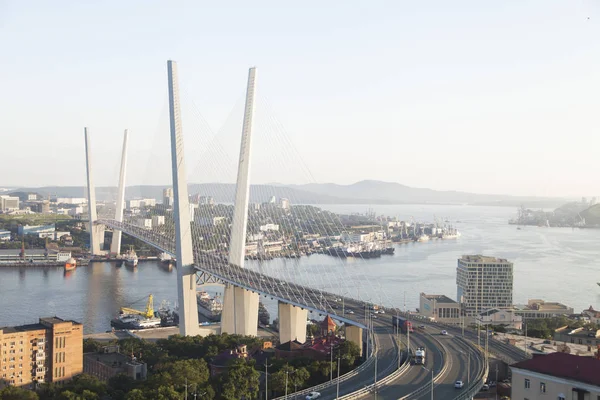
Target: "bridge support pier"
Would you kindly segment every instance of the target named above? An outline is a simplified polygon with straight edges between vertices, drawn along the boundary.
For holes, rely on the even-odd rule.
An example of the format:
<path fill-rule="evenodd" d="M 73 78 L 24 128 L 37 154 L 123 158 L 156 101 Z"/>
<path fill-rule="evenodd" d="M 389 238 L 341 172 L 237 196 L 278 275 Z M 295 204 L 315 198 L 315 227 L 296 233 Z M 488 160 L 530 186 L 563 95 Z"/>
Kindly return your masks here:
<path fill-rule="evenodd" d="M 286 343 L 295 340 L 301 343 L 306 343 L 306 335 L 308 311 L 299 307 L 290 304 L 279 302 L 278 306 L 279 324 L 279 335 L 280 343 Z"/>
<path fill-rule="evenodd" d="M 347 340 L 354 343 L 358 345 L 360 349 L 360 354 L 362 354 L 363 348 L 363 332 L 362 328 L 356 326 L 350 325 L 346 325 L 345 330 L 345 334 L 346 340 Z"/>
<path fill-rule="evenodd" d="M 221 316 L 221 333 L 235 334 L 247 336 L 257 336 L 259 300 L 259 295 L 243 288 L 228 284 L 225 285 L 223 300 L 223 308 Z"/>

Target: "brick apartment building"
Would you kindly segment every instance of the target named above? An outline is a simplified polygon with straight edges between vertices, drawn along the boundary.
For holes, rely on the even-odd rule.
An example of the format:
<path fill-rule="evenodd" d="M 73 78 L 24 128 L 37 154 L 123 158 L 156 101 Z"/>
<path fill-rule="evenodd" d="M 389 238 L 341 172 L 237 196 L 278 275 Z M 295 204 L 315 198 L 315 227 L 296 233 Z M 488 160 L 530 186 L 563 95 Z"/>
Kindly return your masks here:
<path fill-rule="evenodd" d="M 70 379 L 83 371 L 83 325 L 77 322 L 64 320 L 56 317 L 39 318 L 39 323 L 10 327 L 0 327 L 0 387 L 7 385 L 33 387 L 37 383 L 48 382 L 58 382 Z"/>

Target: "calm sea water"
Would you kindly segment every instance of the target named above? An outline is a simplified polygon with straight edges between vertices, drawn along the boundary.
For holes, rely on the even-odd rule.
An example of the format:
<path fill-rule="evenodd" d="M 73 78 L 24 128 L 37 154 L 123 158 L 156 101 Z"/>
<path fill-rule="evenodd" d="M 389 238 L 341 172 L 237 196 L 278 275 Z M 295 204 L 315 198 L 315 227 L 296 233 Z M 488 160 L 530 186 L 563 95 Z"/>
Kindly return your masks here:
<path fill-rule="evenodd" d="M 457 206 L 391 205 L 373 207 L 377 213 L 422 221 L 432 221 L 434 217 L 449 219 L 463 234 L 458 240 L 433 240 L 428 242 L 397 245 L 395 255 L 370 260 L 340 259 L 324 255 L 314 255 L 300 259 L 278 259 L 266 262 L 250 261 L 246 266 L 280 277 L 289 278 L 328 290 L 384 304 L 413 309 L 418 306 L 419 292 L 444 294 L 456 298 L 455 274 L 457 259 L 463 254 L 484 254 L 507 258 L 514 262 L 514 299 L 516 303 L 525 303 L 530 297 L 563 302 L 579 311 L 590 306 L 600 306 L 600 256 L 600 230 L 526 227 L 520 231 L 506 223 L 516 213 L 513 208 Z M 161 300 L 176 301 L 176 270 L 169 271 L 154 262 L 144 262 L 135 270 L 110 263 L 96 263 L 65 274 L 62 268 L 0 268 L 0 326 L 35 322 L 39 316 L 56 316 L 83 321 L 86 333 L 110 330 L 110 320 L 122 305 L 142 309 L 149 293 L 154 295 L 156 308 Z M 363 212 L 366 206 L 326 206 L 335 212 Z M 267 309 L 276 317 L 276 305 L 266 298 Z M 217 286 L 208 291 L 221 291 Z"/>

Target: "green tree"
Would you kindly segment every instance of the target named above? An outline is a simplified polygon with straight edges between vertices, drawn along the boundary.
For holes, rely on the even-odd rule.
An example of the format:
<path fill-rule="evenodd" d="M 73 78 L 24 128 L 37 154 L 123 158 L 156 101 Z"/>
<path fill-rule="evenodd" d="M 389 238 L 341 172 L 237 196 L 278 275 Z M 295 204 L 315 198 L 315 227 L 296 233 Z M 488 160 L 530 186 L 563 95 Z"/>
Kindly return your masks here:
<path fill-rule="evenodd" d="M 164 384 L 172 385 L 176 387 L 181 387 L 186 384 L 191 385 L 201 386 L 207 382 L 209 377 L 209 372 L 207 363 L 202 359 L 190 359 L 186 360 L 179 360 L 171 363 L 158 365 L 156 370 L 160 372 Z"/>
<path fill-rule="evenodd" d="M 66 391 L 61 392 L 58 397 L 58 400 L 81 400 L 81 398 L 75 393 L 69 390 L 64 390 Z"/>
<path fill-rule="evenodd" d="M 157 400 L 180 400 L 182 396 L 171 386 L 161 386 L 158 390 Z"/>
<path fill-rule="evenodd" d="M 310 378 L 310 373 L 306 368 L 302 367 L 298 369 L 290 365 L 286 364 L 277 372 L 271 375 L 270 381 L 272 385 L 272 389 L 281 393 L 285 392 L 286 380 L 287 379 L 288 392 L 292 392 L 296 389 L 300 389 L 304 386 L 306 381 Z"/>
<path fill-rule="evenodd" d="M 220 380 L 220 389 L 219 393 L 224 400 L 238 400 L 244 398 L 249 400 L 257 398 L 259 389 L 259 372 L 254 369 L 254 361 L 235 360 L 228 367 L 227 372 L 221 375 Z"/>
<path fill-rule="evenodd" d="M 359 359 L 361 355 L 360 349 L 358 345 L 348 340 L 346 340 L 338 344 L 337 351 L 341 359 L 341 365 L 346 369 L 350 368 L 355 365 L 357 359 Z"/>
<path fill-rule="evenodd" d="M 144 400 L 147 398 L 146 397 L 142 391 L 143 390 L 137 389 L 133 389 L 125 395 L 125 400 Z"/>
<path fill-rule="evenodd" d="M 92 339 L 87 338 L 83 340 L 83 352 L 86 353 L 98 352 L 102 349 L 103 345 L 100 343 Z"/>
<path fill-rule="evenodd" d="M 39 399 L 38 395 L 34 392 L 13 386 L 8 386 L 1 390 L 0 391 L 0 400 L 37 400 Z"/>
<path fill-rule="evenodd" d="M 103 396 L 107 390 L 106 384 L 94 376 L 86 374 L 81 374 L 76 376 L 70 381 L 63 386 L 68 391 L 83 395 L 86 390 L 99 396 Z"/>
<path fill-rule="evenodd" d="M 108 382 L 108 386 L 112 392 L 117 391 L 121 391 L 127 393 L 137 387 L 137 383 L 134 379 L 127 375 L 123 374 L 119 374 L 110 378 Z"/>

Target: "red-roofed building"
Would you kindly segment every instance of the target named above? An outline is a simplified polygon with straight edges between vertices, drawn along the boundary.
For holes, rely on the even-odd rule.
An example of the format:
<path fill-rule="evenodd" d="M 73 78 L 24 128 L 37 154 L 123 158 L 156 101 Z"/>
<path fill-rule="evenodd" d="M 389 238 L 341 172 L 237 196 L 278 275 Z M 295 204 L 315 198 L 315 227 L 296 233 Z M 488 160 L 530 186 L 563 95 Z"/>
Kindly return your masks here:
<path fill-rule="evenodd" d="M 541 356 L 537 356 L 531 359 L 517 363 L 511 366 L 512 374 L 512 399 L 525 399 L 529 400 L 542 399 L 547 400 L 551 399 L 560 400 L 598 400 L 600 396 L 600 360 L 590 357 L 584 357 L 559 352 Z"/>
<path fill-rule="evenodd" d="M 336 330 L 337 326 L 333 320 L 328 314 L 327 316 L 321 323 L 321 335 L 323 336 L 334 335 Z"/>

